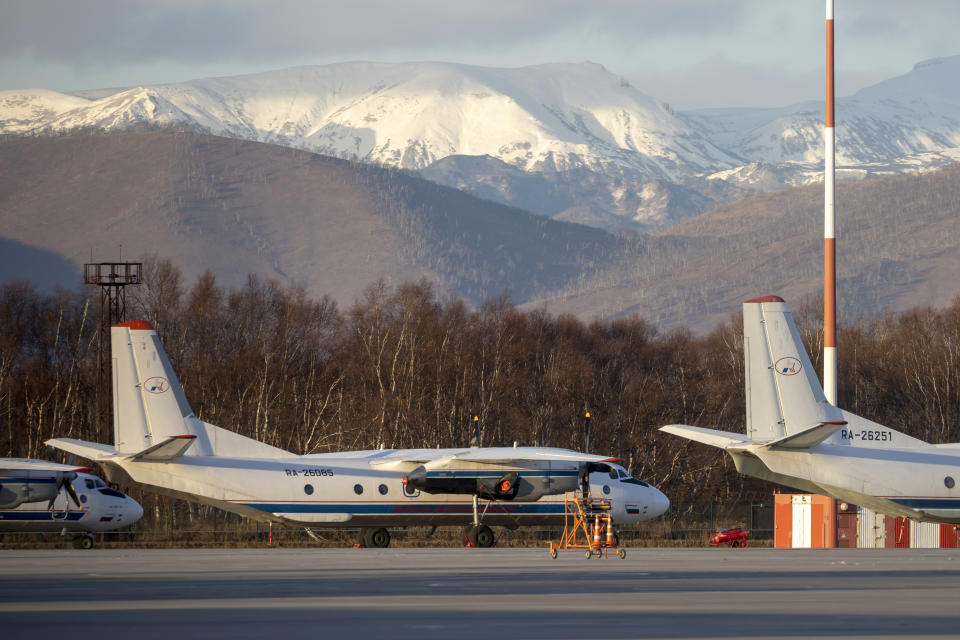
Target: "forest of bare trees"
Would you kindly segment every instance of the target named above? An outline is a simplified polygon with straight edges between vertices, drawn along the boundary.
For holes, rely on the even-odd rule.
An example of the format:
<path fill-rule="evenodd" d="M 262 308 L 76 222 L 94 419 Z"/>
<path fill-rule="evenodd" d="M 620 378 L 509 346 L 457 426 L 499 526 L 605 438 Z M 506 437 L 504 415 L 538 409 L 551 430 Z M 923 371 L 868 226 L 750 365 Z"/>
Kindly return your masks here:
<path fill-rule="evenodd" d="M 155 326 L 199 418 L 299 454 L 371 448 L 468 446 L 475 438 L 480 445 L 542 445 L 584 449 L 584 413 L 592 414 L 591 450 L 619 457 L 631 472 L 652 482 L 676 501 L 738 501 L 769 497 L 770 486 L 738 475 L 722 453 L 657 432 L 662 424 L 683 423 L 742 432 L 744 408 L 740 318 L 735 317 L 703 338 L 681 329 L 663 333 L 638 316 L 586 323 L 574 317 L 519 311 L 503 298 L 472 308 L 456 298 L 442 298 L 426 280 L 390 288 L 374 282 L 349 309 L 339 310 L 330 299 L 311 299 L 302 288 L 251 277 L 241 289 L 225 289 L 208 273 L 189 284 L 167 259 L 150 259 L 145 265 L 145 285 L 130 288 L 127 319 L 144 318 Z M 74 437 L 110 443 L 113 429 L 97 416 L 99 291 L 42 293 L 24 282 L 0 289 L 0 456 L 45 457 L 43 442 L 50 437 Z M 840 406 L 930 442 L 960 441 L 960 300 L 947 307 L 918 309 L 840 326 Z M 821 349 L 818 305 L 808 301 L 792 309 L 816 365 Z"/>

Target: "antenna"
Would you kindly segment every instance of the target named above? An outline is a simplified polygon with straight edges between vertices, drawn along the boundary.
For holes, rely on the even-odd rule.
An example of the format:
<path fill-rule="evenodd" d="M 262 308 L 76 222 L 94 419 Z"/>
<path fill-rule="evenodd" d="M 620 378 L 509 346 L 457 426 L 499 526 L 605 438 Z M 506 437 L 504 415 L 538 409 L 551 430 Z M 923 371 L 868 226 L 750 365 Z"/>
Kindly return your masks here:
<path fill-rule="evenodd" d="M 584 452 L 589 454 L 590 446 L 591 419 L 589 411 L 585 412 L 585 433 Z"/>
<path fill-rule="evenodd" d="M 834 191 L 835 193 L 835 142 L 834 119 L 834 0 L 826 0 L 826 81 L 824 141 L 825 145 L 824 198 L 824 339 L 823 378 L 824 390 L 827 401 L 835 406 L 837 402 L 836 318 L 836 249 Z"/>

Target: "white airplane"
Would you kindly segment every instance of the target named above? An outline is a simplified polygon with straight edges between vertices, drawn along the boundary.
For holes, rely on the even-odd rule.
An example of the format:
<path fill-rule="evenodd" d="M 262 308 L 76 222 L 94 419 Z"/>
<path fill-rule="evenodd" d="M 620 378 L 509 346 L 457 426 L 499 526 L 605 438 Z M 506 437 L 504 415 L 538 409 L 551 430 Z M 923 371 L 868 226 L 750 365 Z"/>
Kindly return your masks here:
<path fill-rule="evenodd" d="M 89 468 L 31 459 L 0 458 L 0 532 L 42 532 L 57 533 L 78 532 L 74 545 L 88 550 L 94 546 L 93 532 L 107 531 L 135 523 L 143 514 L 142 508 L 135 500 L 109 487 L 99 478 L 86 472 Z"/>
<path fill-rule="evenodd" d="M 562 449 L 532 447 L 372 450 L 300 456 L 203 422 L 194 415 L 153 327 L 142 320 L 113 326 L 112 343 L 115 442 L 113 446 L 63 438 L 49 440 L 47 444 L 98 463 L 110 481 L 213 506 L 259 520 L 306 527 L 361 528 L 365 546 L 388 547 L 391 537 L 386 527 L 409 526 L 464 525 L 466 540 L 478 546 L 491 546 L 495 539 L 489 525 L 516 526 L 562 523 L 564 515 L 563 495 L 588 482 L 591 487 L 601 487 L 616 524 L 628 524 L 656 517 L 665 511 L 670 503 L 659 490 L 630 476 L 614 459 Z"/>
<path fill-rule="evenodd" d="M 746 434 L 740 434 L 685 425 L 664 425 L 663 431 L 726 450 L 732 458 L 739 472 L 805 491 L 826 495 L 892 516 L 942 523 L 960 523 L 960 488 L 955 480 L 960 476 L 960 443 L 933 445 L 838 408 L 828 402 L 784 300 L 775 296 L 767 296 L 743 303 L 746 401 Z"/>

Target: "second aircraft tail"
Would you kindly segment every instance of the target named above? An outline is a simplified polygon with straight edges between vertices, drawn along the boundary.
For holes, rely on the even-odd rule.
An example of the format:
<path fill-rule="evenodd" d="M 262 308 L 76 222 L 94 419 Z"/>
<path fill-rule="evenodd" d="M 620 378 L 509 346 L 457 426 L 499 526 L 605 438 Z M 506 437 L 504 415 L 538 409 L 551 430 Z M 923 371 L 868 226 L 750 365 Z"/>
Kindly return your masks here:
<path fill-rule="evenodd" d="M 841 426 L 844 419 L 841 411 L 826 400 L 822 387 L 800 337 L 786 303 L 777 296 L 766 296 L 743 303 L 746 406 L 746 435 L 755 443 L 773 442 L 788 438 L 795 438 L 801 433 L 819 426 L 819 432 L 824 438 L 832 434 L 829 425 Z"/>
<path fill-rule="evenodd" d="M 808 449 L 825 440 L 846 424 L 844 413 L 828 402 L 785 302 L 774 295 L 748 301 L 743 304 L 746 407 L 746 434 L 738 434 L 682 425 L 662 426 L 663 431 L 731 451 L 750 448 L 756 445 L 792 449 Z"/>

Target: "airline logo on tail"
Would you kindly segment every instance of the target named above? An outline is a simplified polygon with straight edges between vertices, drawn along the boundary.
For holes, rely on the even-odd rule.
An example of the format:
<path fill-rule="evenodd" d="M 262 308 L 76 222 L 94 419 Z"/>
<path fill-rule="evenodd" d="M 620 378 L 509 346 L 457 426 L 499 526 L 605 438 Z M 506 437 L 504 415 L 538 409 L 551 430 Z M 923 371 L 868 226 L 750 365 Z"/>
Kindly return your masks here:
<path fill-rule="evenodd" d="M 147 391 L 151 393 L 158 394 L 166 392 L 170 387 L 170 383 L 166 378 L 160 377 L 152 377 L 145 381 L 144 386 Z"/>
<path fill-rule="evenodd" d="M 782 375 L 791 376 L 799 373 L 802 369 L 802 363 L 796 358 L 788 356 L 779 359 L 775 365 L 776 371 Z"/>

